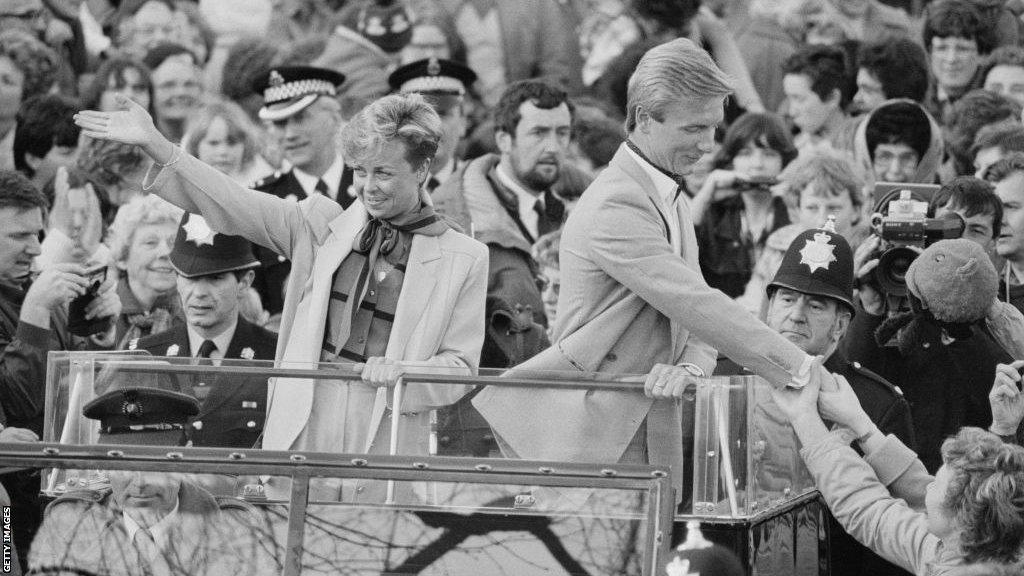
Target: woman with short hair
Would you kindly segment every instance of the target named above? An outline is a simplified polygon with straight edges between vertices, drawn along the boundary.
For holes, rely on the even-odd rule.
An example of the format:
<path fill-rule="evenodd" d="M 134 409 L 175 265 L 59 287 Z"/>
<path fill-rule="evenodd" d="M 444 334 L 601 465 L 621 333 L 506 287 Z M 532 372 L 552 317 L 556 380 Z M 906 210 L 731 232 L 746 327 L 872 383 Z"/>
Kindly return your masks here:
<path fill-rule="evenodd" d="M 887 560 L 917 575 L 945 576 L 965 564 L 987 562 L 1012 565 L 1020 562 L 1024 544 L 1024 447 L 1004 443 L 997 435 L 967 426 L 942 444 L 942 465 L 934 477 L 929 477 L 917 457 L 894 437 L 882 435 L 863 410 L 849 384 L 843 377 L 835 375 L 838 390 L 824 390 L 815 378 L 803 389 L 772 390 L 775 402 L 789 418 L 802 445 L 801 455 L 833 515 L 851 535 Z M 855 437 L 866 456 L 861 458 L 849 445 Z M 824 424 L 823 416 L 841 425 L 830 433 Z"/>
<path fill-rule="evenodd" d="M 241 236 L 272 249 L 292 261 L 276 359 L 287 366 L 315 365 L 320 362 L 350 362 L 362 379 L 314 380 L 298 378 L 278 379 L 271 389 L 263 443 L 265 449 L 360 453 L 387 453 L 391 418 L 402 414 L 398 454 L 427 454 L 430 410 L 456 402 L 471 389 L 467 386 L 419 385 L 406 389 L 401 407 L 388 405 L 391 390 L 407 370 L 468 374 L 477 368 L 484 335 L 484 314 L 489 256 L 485 245 L 450 228 L 433 210 L 423 186 L 442 133 L 441 119 L 419 94 L 387 96 L 370 104 L 351 119 L 340 135 L 347 165 L 352 166 L 357 200 L 347 210 L 321 194 L 296 203 L 244 188 L 217 170 L 182 152 L 157 131 L 145 109 L 123 98 L 124 111 L 112 113 L 85 111 L 75 117 L 87 136 L 139 145 L 161 167 L 146 188 L 206 220 L 212 229 Z M 336 500 L 381 500 L 382 482 L 322 482 L 313 487 L 314 497 Z M 308 106 L 316 99 L 297 93 L 292 107 Z"/>
<path fill-rule="evenodd" d="M 108 244 L 111 250 L 111 260 L 120 272 L 117 291 L 122 303 L 122 311 L 117 320 L 116 333 L 117 349 L 123 349 L 139 338 L 167 330 L 174 324 L 184 320 L 176 287 L 176 274 L 169 257 L 183 211 L 155 195 L 137 197 L 126 204 L 119 210 L 109 230 Z"/>

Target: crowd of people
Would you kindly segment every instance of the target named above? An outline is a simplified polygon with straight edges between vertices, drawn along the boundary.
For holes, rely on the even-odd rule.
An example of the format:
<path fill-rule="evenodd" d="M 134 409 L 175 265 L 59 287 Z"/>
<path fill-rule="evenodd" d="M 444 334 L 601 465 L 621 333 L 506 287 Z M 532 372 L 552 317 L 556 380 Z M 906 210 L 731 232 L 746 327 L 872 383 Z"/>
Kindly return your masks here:
<path fill-rule="evenodd" d="M 573 462 L 638 462 L 670 466 L 679 501 L 685 506 L 683 397 L 700 377 L 756 373 L 774 386 L 774 401 L 793 426 L 805 462 L 835 519 L 836 574 L 1011 574 L 1024 569 L 1024 392 L 1024 4 L 1013 0 L 185 0 L 6 0 L 0 14 L 0 442 L 33 442 L 43 435 L 47 352 L 62 350 L 145 350 L 154 356 L 350 364 L 356 380 L 238 378 L 165 390 L 123 381 L 101 389 L 82 417 L 98 421 L 100 441 L 151 429 L 144 443 L 370 454 L 428 454 L 432 426 L 439 432 L 435 453 Z M 69 494 L 42 508 L 38 474 L 19 472 L 1 476 L 15 513 L 14 541 L 26 566 L 45 571 L 69 518 L 99 504 L 130 520 L 123 545 L 167 514 L 131 514 L 122 479 L 112 495 Z M 410 387 L 400 408 L 389 405 L 389 391 L 407 371 L 471 375 L 481 368 L 644 375 L 643 393 L 433 385 Z M 381 483 L 323 480 L 310 488 L 316 500 L 381 502 Z M 165 513 L 177 513 L 180 498 L 216 509 L 205 488 L 183 483 Z M 269 481 L 259 490 L 287 499 L 289 487 Z M 126 404 L 178 408 L 125 413 Z M 404 419 L 400 439 L 388 437 L 395 417 Z M 843 531 L 862 545 L 840 545 Z"/>

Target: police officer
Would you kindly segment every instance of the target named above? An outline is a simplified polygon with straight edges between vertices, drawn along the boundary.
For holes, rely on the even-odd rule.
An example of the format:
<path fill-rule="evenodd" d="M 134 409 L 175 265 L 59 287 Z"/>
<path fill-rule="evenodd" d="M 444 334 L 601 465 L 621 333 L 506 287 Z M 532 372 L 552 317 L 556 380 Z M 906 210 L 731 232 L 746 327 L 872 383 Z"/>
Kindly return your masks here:
<path fill-rule="evenodd" d="M 178 289 L 187 324 L 131 342 L 128 348 L 145 350 L 156 356 L 222 359 L 273 360 L 277 335 L 244 319 L 239 312 L 239 306 L 251 284 L 258 262 L 252 252 L 251 244 L 243 238 L 213 232 L 202 217 L 194 214 L 184 214 L 169 258 L 178 275 Z M 189 421 L 189 436 L 195 446 L 252 448 L 263 430 L 267 392 L 267 379 L 222 373 L 214 377 L 197 377 L 181 389 L 195 395 L 201 403 L 201 411 Z"/>
<path fill-rule="evenodd" d="M 853 254 L 847 241 L 836 233 L 831 219 L 822 229 L 808 230 L 798 235 L 786 251 L 780 268 L 767 288 L 769 302 L 767 324 L 809 354 L 825 357 L 824 367 L 831 372 L 842 375 L 847 379 L 868 416 L 886 434 L 894 434 L 909 446 L 913 446 L 913 430 L 910 408 L 901 391 L 883 378 L 867 369 L 854 359 L 847 359 L 836 347 L 845 334 L 855 310 L 853 303 Z M 899 574 L 898 570 L 844 534 L 838 523 L 832 522 L 833 534 L 842 536 L 833 538 L 831 547 L 836 574 Z"/>
<path fill-rule="evenodd" d="M 298 201 L 315 194 L 323 194 L 335 200 L 345 209 L 354 201 L 352 171 L 345 166 L 336 139 L 342 124 L 341 108 L 336 96 L 345 76 L 332 70 L 307 66 L 277 67 L 253 84 L 254 91 L 263 95 L 264 105 L 257 114 L 265 122 L 269 136 L 290 166 L 288 170 L 277 172 L 257 183 L 255 188 L 282 198 Z M 269 312 L 275 314 L 281 312 L 283 305 L 282 287 L 290 269 L 290 263 L 282 256 L 267 247 L 257 247 L 257 254 L 262 264 L 254 284 Z"/>
<path fill-rule="evenodd" d="M 201 479 L 169 470 L 158 472 L 112 470 L 105 473 L 111 485 L 92 489 L 72 490 L 53 501 L 46 509 L 43 524 L 30 550 L 29 563 L 32 573 L 129 574 L 216 574 L 232 572 L 269 575 L 278 573 L 278 563 L 270 551 L 274 547 L 262 541 L 268 529 L 258 511 L 250 504 L 232 497 L 217 498 L 197 483 Z M 188 394 L 148 387 L 131 387 L 129 383 L 140 374 L 126 372 L 111 376 L 111 389 L 82 407 L 82 416 L 99 421 L 101 442 L 111 444 L 177 446 L 184 444 L 187 420 L 199 412 L 199 402 Z"/>
<path fill-rule="evenodd" d="M 470 68 L 457 62 L 432 57 L 412 62 L 398 68 L 389 76 L 388 81 L 392 91 L 400 93 L 420 93 L 435 109 L 443 121 L 444 134 L 430 168 L 430 175 L 425 184 L 431 193 L 459 169 L 458 155 L 460 142 L 467 132 L 467 95 L 477 76 Z"/>

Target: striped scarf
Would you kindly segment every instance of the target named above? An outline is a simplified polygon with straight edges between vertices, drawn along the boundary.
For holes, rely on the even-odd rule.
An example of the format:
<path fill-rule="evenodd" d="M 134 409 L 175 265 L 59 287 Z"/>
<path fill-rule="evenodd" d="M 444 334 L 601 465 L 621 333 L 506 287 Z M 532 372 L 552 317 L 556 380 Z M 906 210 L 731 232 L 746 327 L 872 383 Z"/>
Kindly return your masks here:
<path fill-rule="evenodd" d="M 449 227 L 429 204 L 422 204 L 416 209 L 388 220 L 370 218 L 356 238 L 352 250 L 336 271 L 327 318 L 323 348 L 328 357 L 338 355 L 352 361 L 363 361 L 366 357 L 383 355 L 397 303 L 412 242 L 413 235 L 441 236 Z"/>

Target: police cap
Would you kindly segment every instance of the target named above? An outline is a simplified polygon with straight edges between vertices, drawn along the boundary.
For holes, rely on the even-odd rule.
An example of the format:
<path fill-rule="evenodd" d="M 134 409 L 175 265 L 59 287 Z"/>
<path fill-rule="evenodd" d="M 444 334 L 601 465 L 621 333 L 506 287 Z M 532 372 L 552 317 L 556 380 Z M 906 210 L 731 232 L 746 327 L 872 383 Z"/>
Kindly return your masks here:
<path fill-rule="evenodd" d="M 150 445 L 165 445 L 176 446 L 185 444 L 185 426 L 189 418 L 200 413 L 200 404 L 196 398 L 174 391 L 143 387 L 111 389 L 83 406 L 83 416 L 100 422 L 99 442 L 115 444 Z"/>
<path fill-rule="evenodd" d="M 463 95 L 478 77 L 469 67 L 454 61 L 435 58 L 426 58 L 404 65 L 392 72 L 388 79 L 388 83 L 393 91 L 403 93 L 413 93 L 455 95 Z"/>
<path fill-rule="evenodd" d="M 805 294 L 828 297 L 837 300 L 848 307 L 852 313 L 854 309 L 852 298 L 854 283 L 853 254 L 849 244 L 843 237 L 834 231 L 834 225 L 826 224 L 823 228 L 804 231 L 794 239 L 785 253 L 780 267 L 768 287 L 769 294 L 776 288 L 783 287 Z"/>
<path fill-rule="evenodd" d="M 260 119 L 273 121 L 286 119 L 309 106 L 321 96 L 336 96 L 340 85 L 345 81 L 345 75 L 330 69 L 308 66 L 273 67 L 266 76 L 259 79 L 252 86 L 254 92 L 263 94 L 264 105 L 257 113 Z"/>
<path fill-rule="evenodd" d="M 180 275 L 186 278 L 191 278 L 259 267 L 260 261 L 254 256 L 251 243 L 242 237 L 218 233 L 212 230 L 203 217 L 195 214 L 185 213 L 179 225 L 173 248 L 170 257 L 171 264 Z"/>

